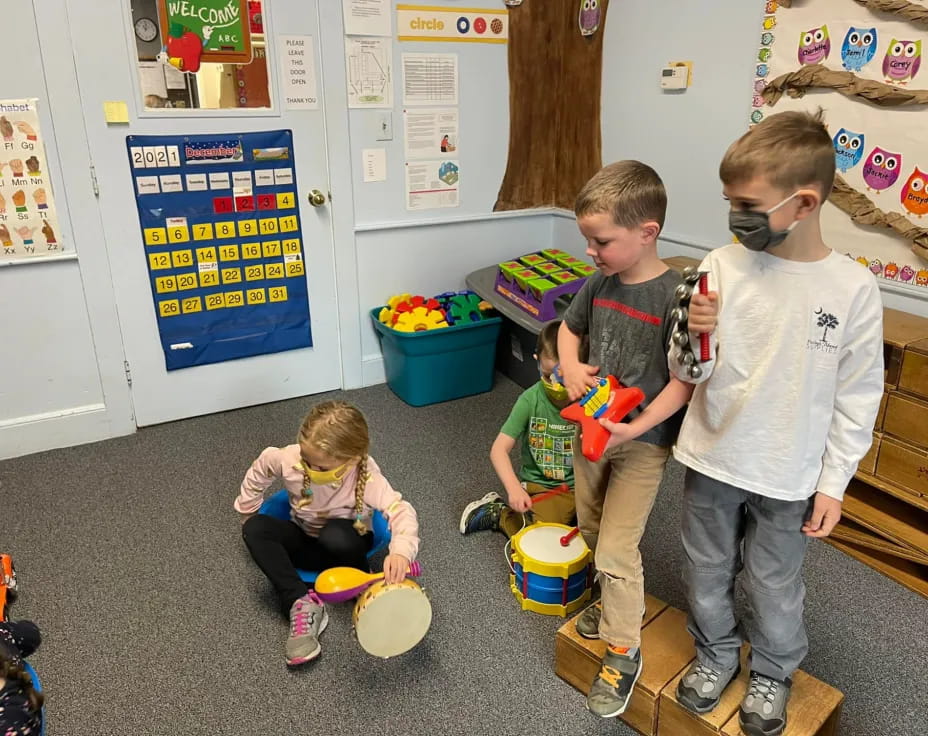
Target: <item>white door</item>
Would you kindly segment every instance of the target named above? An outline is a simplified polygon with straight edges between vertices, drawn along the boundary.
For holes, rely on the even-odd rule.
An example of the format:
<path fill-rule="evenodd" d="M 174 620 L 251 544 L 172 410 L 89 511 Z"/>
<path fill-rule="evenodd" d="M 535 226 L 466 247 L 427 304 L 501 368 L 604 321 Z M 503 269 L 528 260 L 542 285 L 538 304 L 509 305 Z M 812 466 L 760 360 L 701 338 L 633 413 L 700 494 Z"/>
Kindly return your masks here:
<path fill-rule="evenodd" d="M 137 64 L 144 45 L 138 40 L 152 37 L 152 27 L 146 7 L 155 7 L 154 0 L 109 0 L 89 10 L 85 0 L 67 0 L 83 107 L 99 189 L 99 201 L 106 234 L 137 422 L 141 426 L 330 390 L 341 386 L 341 373 L 332 227 L 330 203 L 312 207 L 309 200 L 312 189 L 328 194 L 329 185 L 321 74 L 316 74 L 319 109 L 286 110 L 279 82 L 279 34 L 310 36 L 317 42 L 305 65 L 319 69 L 319 0 L 264 0 L 263 9 L 264 34 L 253 36 L 253 53 L 261 55 L 263 39 L 271 108 L 218 110 L 158 108 L 166 100 L 188 95 L 182 104 L 191 105 L 190 91 L 175 88 L 191 84 L 203 105 L 218 97 L 235 105 L 236 88 L 243 80 L 235 67 L 216 67 L 216 74 L 201 66 L 200 82 L 191 82 L 192 75 L 166 74 L 167 98 L 142 98 L 153 89 L 144 74 L 165 73 L 149 60 L 140 81 Z M 270 130 L 292 130 L 290 159 L 296 178 L 295 194 L 302 232 L 288 233 L 301 238 L 310 315 L 312 346 L 168 371 L 156 313 L 162 294 L 153 295 L 149 256 L 153 251 L 143 241 L 135 195 L 138 184 L 127 153 L 127 136 L 175 135 L 186 136 L 208 135 L 217 139 Z M 104 116 L 105 102 L 128 102 L 129 124 L 107 123 Z M 223 269 L 237 265 L 247 274 L 244 251 L 230 261 L 216 264 Z M 248 236 L 225 243 L 241 246 Z M 254 283 L 270 288 L 281 281 Z M 238 212 L 228 219 L 240 220 L 244 215 Z M 165 38 L 150 41 L 156 47 Z M 194 253 L 193 232 L 188 231 Z"/>

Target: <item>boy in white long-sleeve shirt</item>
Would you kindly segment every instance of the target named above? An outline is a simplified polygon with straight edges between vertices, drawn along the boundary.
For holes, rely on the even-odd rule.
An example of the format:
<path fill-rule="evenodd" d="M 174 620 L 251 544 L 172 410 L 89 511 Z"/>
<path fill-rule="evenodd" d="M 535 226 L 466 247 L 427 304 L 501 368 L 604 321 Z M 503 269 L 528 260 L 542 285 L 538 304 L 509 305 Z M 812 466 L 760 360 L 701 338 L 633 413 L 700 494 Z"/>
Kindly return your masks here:
<path fill-rule="evenodd" d="M 820 226 L 821 207 L 833 185 L 835 164 L 832 139 L 819 116 L 790 111 L 767 118 L 731 146 L 719 168 L 726 199 L 731 200 L 730 228 L 741 242 L 717 249 L 707 256 L 699 269 L 708 272 L 709 295 L 693 297 L 689 312 L 690 345 L 697 345 L 701 333 L 710 333 L 710 361 L 700 364 L 701 376 L 692 378 L 680 346 L 672 345 L 669 357 L 673 375 L 697 384 L 673 454 L 686 468 L 683 517 L 684 575 L 690 612 L 689 628 L 696 640 L 697 658 L 677 689 L 677 699 L 694 712 L 709 712 L 738 671 L 741 637 L 734 609 L 734 579 L 739 570 L 753 615 L 746 628 L 751 647 L 751 683 L 740 709 L 741 728 L 751 736 L 775 736 L 784 730 L 791 677 L 809 649 L 803 619 L 804 588 L 801 569 L 808 538 L 827 536 L 840 518 L 843 492 L 868 448 L 883 386 L 881 299 L 872 273 L 824 244 Z"/>

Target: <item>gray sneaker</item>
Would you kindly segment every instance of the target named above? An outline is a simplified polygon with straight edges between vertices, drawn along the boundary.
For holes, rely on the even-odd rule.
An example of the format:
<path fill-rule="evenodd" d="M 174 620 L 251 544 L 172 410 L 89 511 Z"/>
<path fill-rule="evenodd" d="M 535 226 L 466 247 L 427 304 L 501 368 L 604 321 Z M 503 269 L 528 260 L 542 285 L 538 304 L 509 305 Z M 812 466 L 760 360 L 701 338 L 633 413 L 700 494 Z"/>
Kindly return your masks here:
<path fill-rule="evenodd" d="M 740 664 L 733 669 L 721 671 L 695 661 L 679 683 L 676 692 L 677 701 L 692 712 L 699 714 L 709 712 L 717 706 L 723 692 L 728 685 L 740 672 Z"/>
<path fill-rule="evenodd" d="M 792 684 L 791 680 L 782 681 L 767 677 L 752 670 L 748 690 L 742 702 L 739 712 L 739 720 L 742 731 L 748 736 L 779 736 L 785 730 L 787 721 L 787 706 Z"/>
<path fill-rule="evenodd" d="M 317 658 L 321 652 L 321 646 L 317 638 L 328 625 L 328 617 L 322 601 L 311 591 L 293 603 L 290 610 L 290 630 L 286 645 L 286 660 L 288 665 L 293 666 L 302 664 Z"/>
<path fill-rule="evenodd" d="M 587 639 L 600 639 L 599 628 L 602 615 L 602 600 L 598 600 L 585 609 L 577 620 L 576 625 L 577 632 L 583 637 Z"/>
<path fill-rule="evenodd" d="M 639 651 L 632 657 L 615 653 L 607 647 L 604 655 L 600 672 L 593 684 L 587 698 L 587 707 L 594 714 L 603 718 L 615 717 L 625 712 L 634 688 L 642 669 L 642 659 Z"/>

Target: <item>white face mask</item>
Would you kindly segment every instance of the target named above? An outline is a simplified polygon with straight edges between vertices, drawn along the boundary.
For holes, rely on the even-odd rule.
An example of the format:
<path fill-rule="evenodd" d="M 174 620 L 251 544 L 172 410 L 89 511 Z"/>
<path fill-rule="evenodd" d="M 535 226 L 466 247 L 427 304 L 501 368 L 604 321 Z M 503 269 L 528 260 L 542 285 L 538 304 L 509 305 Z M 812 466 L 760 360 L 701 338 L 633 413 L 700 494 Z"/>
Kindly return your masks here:
<path fill-rule="evenodd" d="M 744 246 L 751 250 L 762 251 L 769 247 L 775 247 L 783 242 L 799 222 L 795 219 L 786 230 L 776 231 L 770 230 L 769 215 L 775 212 L 799 194 L 797 191 L 776 205 L 765 212 L 743 211 L 730 211 L 729 216 L 729 224 L 730 230 Z"/>

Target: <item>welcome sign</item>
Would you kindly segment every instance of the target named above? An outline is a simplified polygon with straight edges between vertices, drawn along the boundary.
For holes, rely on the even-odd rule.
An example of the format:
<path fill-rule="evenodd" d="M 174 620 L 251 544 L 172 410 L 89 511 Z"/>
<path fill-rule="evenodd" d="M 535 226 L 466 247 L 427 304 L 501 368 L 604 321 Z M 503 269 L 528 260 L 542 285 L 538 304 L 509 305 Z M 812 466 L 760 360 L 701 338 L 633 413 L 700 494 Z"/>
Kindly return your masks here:
<path fill-rule="evenodd" d="M 508 11 L 504 9 L 453 8 L 436 6 L 424 6 L 399 4 L 397 8 L 397 17 L 398 41 L 474 42 L 481 43 L 506 43 L 508 38 Z"/>
<path fill-rule="evenodd" d="M 247 0 L 159 0 L 162 40 L 166 38 L 172 26 L 179 26 L 196 35 L 202 41 L 202 62 L 249 63 L 252 59 L 250 28 L 247 10 Z"/>

